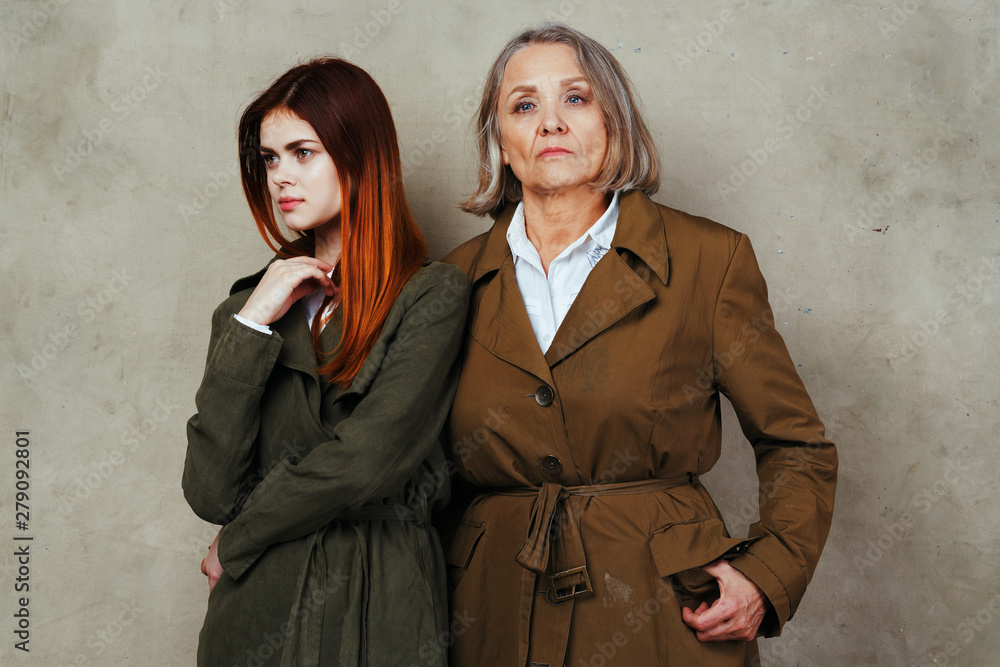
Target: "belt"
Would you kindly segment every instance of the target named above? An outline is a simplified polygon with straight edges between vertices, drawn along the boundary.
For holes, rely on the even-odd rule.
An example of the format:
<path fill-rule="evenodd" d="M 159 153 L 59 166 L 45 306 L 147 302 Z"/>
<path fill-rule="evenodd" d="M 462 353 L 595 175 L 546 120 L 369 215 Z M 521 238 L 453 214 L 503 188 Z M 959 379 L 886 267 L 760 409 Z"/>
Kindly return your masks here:
<path fill-rule="evenodd" d="M 298 582 L 298 600 L 293 606 L 287 624 L 289 638 L 282 653 L 281 667 L 299 667 L 303 665 L 319 665 L 325 602 L 329 586 L 336 587 L 346 582 L 350 587 L 349 596 L 353 603 L 344 625 L 354 625 L 356 631 L 344 633 L 361 638 L 366 620 L 362 616 L 368 604 L 361 604 L 368 593 L 368 560 L 366 536 L 359 522 L 380 520 L 391 521 L 405 521 L 428 525 L 432 515 L 425 499 L 419 507 L 413 508 L 401 505 L 377 505 L 365 506 L 348 516 L 341 517 L 333 523 L 351 524 L 358 535 L 358 546 L 349 577 L 338 576 L 331 583 L 327 576 L 327 562 L 323 542 L 329 524 L 310 535 L 306 560 Z M 341 664 L 361 664 L 356 653 L 364 647 L 342 646 Z"/>
<path fill-rule="evenodd" d="M 514 559 L 523 567 L 537 574 L 546 574 L 549 567 L 553 539 L 554 519 L 562 501 L 571 496 L 599 496 L 632 495 L 661 491 L 698 482 L 698 476 L 693 473 L 670 478 L 656 478 L 608 484 L 573 486 L 565 487 L 557 483 L 544 482 L 540 487 L 517 487 L 493 491 L 495 495 L 536 498 L 531 512 L 527 537 Z M 557 604 L 573 597 L 590 593 L 592 589 L 583 551 L 582 539 L 574 522 L 569 521 L 559 532 L 569 550 L 575 552 L 566 554 L 584 562 L 548 575 L 552 582 L 548 597 L 550 602 Z"/>
<path fill-rule="evenodd" d="M 698 482 L 698 476 L 693 473 L 677 477 L 647 479 L 620 483 L 563 487 L 559 484 L 546 482 L 539 487 L 519 487 L 493 491 L 495 495 L 535 498 L 531 513 L 526 540 L 514 559 L 523 567 L 520 588 L 518 618 L 519 664 L 537 663 L 556 665 L 564 665 L 575 598 L 593 593 L 578 522 L 569 515 L 556 527 L 555 517 L 564 501 L 573 496 L 607 496 L 652 493 Z M 533 606 L 536 589 L 536 577 L 547 573 L 550 584 L 544 594 L 550 605 Z M 530 632 L 536 613 L 546 632 L 535 635 Z M 558 544 L 561 558 L 552 558 L 553 543 Z M 552 561 L 559 561 L 559 567 L 552 567 Z M 557 570 L 548 575 L 548 569 Z"/>

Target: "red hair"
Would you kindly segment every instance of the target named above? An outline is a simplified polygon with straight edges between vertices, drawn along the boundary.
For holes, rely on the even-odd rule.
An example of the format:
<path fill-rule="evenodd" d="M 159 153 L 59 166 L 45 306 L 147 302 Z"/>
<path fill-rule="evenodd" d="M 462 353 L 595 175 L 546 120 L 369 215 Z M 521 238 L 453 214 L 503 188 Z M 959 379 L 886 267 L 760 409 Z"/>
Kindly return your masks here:
<path fill-rule="evenodd" d="M 421 266 L 427 255 L 427 246 L 405 199 L 397 137 L 389 105 L 375 81 L 361 68 L 338 58 L 320 58 L 290 69 L 246 108 L 238 126 L 241 176 L 244 193 L 260 233 L 269 246 L 282 257 L 312 255 L 314 247 L 312 231 L 298 234 L 306 243 L 294 243 L 279 230 L 267 185 L 266 167 L 260 154 L 260 124 L 274 110 L 288 111 L 310 124 L 334 161 L 340 182 L 342 245 L 341 255 L 334 278 L 339 278 L 343 335 L 336 349 L 325 353 L 320 347 L 318 322 L 327 302 L 314 319 L 312 338 L 318 357 L 333 356 L 316 370 L 331 382 L 346 386 L 357 375 L 378 337 L 390 309 L 407 281 Z"/>

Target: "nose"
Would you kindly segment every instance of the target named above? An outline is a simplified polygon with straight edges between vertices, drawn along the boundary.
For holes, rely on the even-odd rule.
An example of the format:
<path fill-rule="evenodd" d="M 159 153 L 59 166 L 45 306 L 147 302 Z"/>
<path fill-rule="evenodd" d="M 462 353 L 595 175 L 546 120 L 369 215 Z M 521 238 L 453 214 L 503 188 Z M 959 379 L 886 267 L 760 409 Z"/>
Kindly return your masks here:
<path fill-rule="evenodd" d="M 277 164 L 273 165 L 269 171 L 269 176 L 272 182 L 277 185 L 287 185 L 294 184 L 294 173 L 291 166 L 286 166 L 286 160 L 278 160 Z"/>
<path fill-rule="evenodd" d="M 541 117 L 540 133 L 543 135 L 558 134 L 566 131 L 566 124 L 561 112 L 561 107 L 557 104 L 548 104 L 543 107 Z"/>

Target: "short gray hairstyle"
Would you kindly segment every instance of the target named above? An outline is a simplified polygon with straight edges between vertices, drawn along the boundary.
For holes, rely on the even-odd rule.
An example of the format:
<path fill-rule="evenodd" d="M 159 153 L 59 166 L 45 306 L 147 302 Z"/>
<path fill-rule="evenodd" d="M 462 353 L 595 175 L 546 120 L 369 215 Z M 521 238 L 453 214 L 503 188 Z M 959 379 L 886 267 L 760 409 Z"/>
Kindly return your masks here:
<path fill-rule="evenodd" d="M 474 193 L 460 205 L 463 210 L 480 216 L 488 214 L 495 219 L 509 203 L 521 201 L 523 195 L 520 181 L 502 161 L 498 113 L 498 102 L 505 67 L 512 55 L 525 46 L 543 44 L 565 44 L 573 49 L 579 66 L 593 91 L 608 132 L 607 152 L 603 168 L 590 187 L 600 191 L 640 189 L 647 194 L 654 194 L 659 188 L 659 155 L 654 142 L 637 104 L 638 98 L 624 69 L 605 47 L 581 32 L 559 23 L 546 23 L 536 28 L 526 29 L 509 40 L 489 69 L 477 115 L 478 184 Z"/>

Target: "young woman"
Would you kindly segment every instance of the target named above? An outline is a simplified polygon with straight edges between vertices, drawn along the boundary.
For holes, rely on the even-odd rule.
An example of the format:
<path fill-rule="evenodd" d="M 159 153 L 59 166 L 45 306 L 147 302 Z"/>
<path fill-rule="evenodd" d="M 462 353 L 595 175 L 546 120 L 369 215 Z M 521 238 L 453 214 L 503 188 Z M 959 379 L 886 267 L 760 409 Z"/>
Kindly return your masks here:
<path fill-rule="evenodd" d="M 426 245 L 405 200 L 397 140 L 388 104 L 374 80 L 360 68 L 339 59 L 319 59 L 289 70 L 247 108 L 239 125 L 242 185 L 262 237 L 279 255 L 259 273 L 237 281 L 214 314 L 206 368 L 190 423 L 183 486 L 187 501 L 201 518 L 223 526 L 203 565 L 211 590 L 198 653 L 199 665 L 443 665 L 445 649 L 437 644 L 446 627 L 443 555 L 428 515 L 448 498 L 447 476 L 438 439 L 456 387 L 456 361 L 468 300 L 468 279 L 455 267 L 425 261 Z M 287 238 L 276 222 L 275 208 L 292 236 Z"/>

